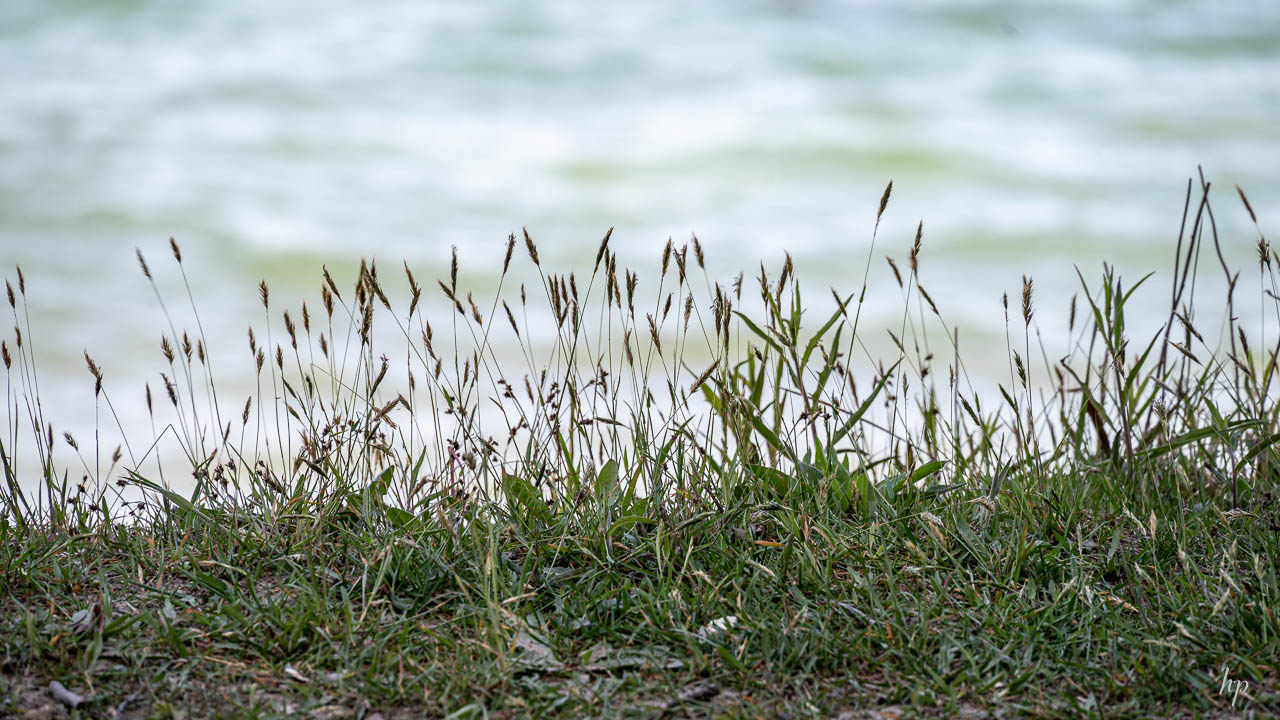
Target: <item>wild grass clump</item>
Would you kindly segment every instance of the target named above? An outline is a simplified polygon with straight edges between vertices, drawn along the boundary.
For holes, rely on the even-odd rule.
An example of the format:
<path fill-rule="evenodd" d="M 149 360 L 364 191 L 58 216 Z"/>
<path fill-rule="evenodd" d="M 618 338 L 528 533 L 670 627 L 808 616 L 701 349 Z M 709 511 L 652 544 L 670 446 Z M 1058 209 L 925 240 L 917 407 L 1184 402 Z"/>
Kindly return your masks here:
<path fill-rule="evenodd" d="M 218 391 L 227 370 L 215 366 L 177 242 L 169 247 L 186 290 L 192 326 L 177 327 L 141 251 L 137 259 L 165 314 L 159 374 L 142 389 L 152 426 L 144 433 L 117 421 L 111 380 L 86 352 L 97 407 L 124 439 L 112 452 L 55 433 L 42 405 L 23 274 L 6 287 L 15 333 L 0 345 L 7 379 L 0 528 L 6 595 L 4 674 L 19 708 L 28 675 L 146 693 L 149 712 L 175 700 L 217 707 L 229 693 L 237 707 L 384 709 L 443 714 L 461 709 L 579 714 L 617 694 L 664 711 L 705 702 L 725 712 L 913 703 L 921 712 L 1000 707 L 1035 714 L 1094 712 L 1119 715 L 1215 706 L 1220 666 L 1255 683 L 1249 703 L 1275 703 L 1280 462 L 1276 378 L 1280 339 L 1279 257 L 1257 229 L 1259 336 L 1236 322 L 1241 276 L 1226 265 L 1203 176 L 1194 207 L 1190 181 L 1173 266 L 1168 319 L 1151 335 L 1131 335 L 1125 309 L 1151 276 L 1128 284 L 1109 266 L 1070 301 L 1066 357 L 1052 361 L 1042 348 L 1034 280 L 1024 276 L 1020 297 L 1004 298 L 1009 375 L 986 397 L 971 385 L 956 330 L 920 282 L 921 223 L 902 268 L 887 259 L 904 304 L 891 358 L 871 358 L 862 324 L 879 225 L 893 185 L 882 196 L 860 287 L 822 301 L 803 295 L 789 255 L 778 271 L 713 280 L 699 239 L 667 244 L 651 272 L 621 267 L 606 232 L 587 272 L 544 269 L 529 231 L 507 238 L 496 293 L 480 300 L 459 284 L 456 250 L 447 278 L 421 283 L 406 263 L 398 281 L 363 261 L 350 287 L 323 270 L 318 304 L 278 308 L 265 281 L 257 289 L 263 314 L 246 332 L 253 392 L 241 401 Z M 1224 342 L 1197 328 L 1195 289 L 1202 255 L 1226 275 Z M 188 681 L 157 691 L 156 678 L 182 670 Z M 262 689 L 264 674 L 290 684 L 288 692 Z M 514 281 L 513 263 L 530 263 L 529 283 Z"/>

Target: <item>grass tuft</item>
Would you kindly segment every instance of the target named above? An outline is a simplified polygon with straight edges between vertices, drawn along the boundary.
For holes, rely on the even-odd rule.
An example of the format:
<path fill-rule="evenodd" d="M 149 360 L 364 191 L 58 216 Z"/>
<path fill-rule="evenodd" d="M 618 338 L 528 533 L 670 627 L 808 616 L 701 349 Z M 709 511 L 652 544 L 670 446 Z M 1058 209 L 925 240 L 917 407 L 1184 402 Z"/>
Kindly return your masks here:
<path fill-rule="evenodd" d="M 187 285 L 193 327 L 179 329 L 140 250 L 136 258 L 164 313 L 158 403 L 144 386 L 150 428 L 123 428 L 111 403 L 112 379 L 84 352 L 95 390 L 125 442 L 110 452 L 54 431 L 41 403 L 23 276 L 6 285 L 15 335 L 0 341 L 6 396 L 0 462 L 0 714 L 67 712 L 87 717 L 260 717 L 576 716 L 608 713 L 809 716 L 1219 716 L 1279 712 L 1280 411 L 1276 401 L 1280 324 L 1275 255 L 1258 229 L 1259 335 L 1236 322 L 1235 297 L 1247 283 L 1225 265 L 1204 177 L 1195 210 L 1189 181 L 1165 324 L 1147 333 L 1125 315 L 1151 275 L 1127 284 L 1109 265 L 1071 299 L 1064 358 L 1048 359 L 1030 277 L 1022 277 L 1020 339 L 1004 298 L 1009 377 L 990 394 L 974 390 L 955 328 L 920 283 L 921 222 L 910 245 L 906 275 L 887 257 L 904 308 L 889 357 L 872 357 L 861 325 L 877 231 L 893 188 L 884 189 L 860 290 L 810 303 L 788 254 L 775 277 L 761 264 L 757 285 L 712 280 L 701 242 L 665 246 L 653 271 L 621 267 L 606 231 L 590 267 L 551 273 L 526 229 L 527 283 L 509 278 L 517 237 L 510 234 L 492 299 L 460 286 L 456 248 L 439 296 L 425 294 L 407 263 L 401 289 L 364 261 L 345 290 L 324 267 L 319 289 L 324 315 L 272 306 L 266 280 L 257 287 L 264 315 L 249 328 L 243 411 L 223 418 L 214 361 Z M 1211 243 L 1224 275 L 1228 313 L 1217 344 L 1197 327 L 1195 291 L 1201 248 Z M 186 285 L 179 244 L 169 245 Z"/>

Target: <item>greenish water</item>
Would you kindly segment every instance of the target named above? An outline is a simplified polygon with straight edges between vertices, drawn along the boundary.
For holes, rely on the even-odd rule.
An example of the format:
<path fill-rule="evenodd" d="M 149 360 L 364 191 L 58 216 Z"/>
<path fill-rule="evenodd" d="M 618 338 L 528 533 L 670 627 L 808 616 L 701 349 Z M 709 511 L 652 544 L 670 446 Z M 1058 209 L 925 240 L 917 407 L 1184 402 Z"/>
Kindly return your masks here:
<path fill-rule="evenodd" d="M 255 285 L 266 276 L 282 302 L 317 290 L 320 264 L 351 269 L 360 256 L 376 256 L 389 268 L 406 259 L 424 280 L 446 273 L 450 246 L 459 246 L 467 279 L 491 286 L 505 235 L 526 225 L 539 241 L 545 264 L 584 264 L 609 225 L 625 262 L 652 269 L 665 239 L 699 234 L 721 279 L 791 252 L 818 299 L 829 285 L 856 290 L 881 190 L 890 178 L 896 183 L 875 263 L 886 301 L 872 308 L 872 320 L 896 318 L 901 308 L 879 255 L 904 257 L 918 220 L 926 220 L 921 279 L 955 322 L 978 339 L 1002 338 L 999 293 L 1017 293 L 1022 273 L 1035 275 L 1045 325 L 1061 324 L 1079 263 L 1090 276 L 1109 258 L 1127 272 L 1168 269 L 1188 175 L 1201 163 L 1217 188 L 1218 222 L 1233 262 L 1249 264 L 1255 238 L 1231 187 L 1244 186 L 1267 229 L 1280 205 L 1280 4 L 1272 2 L 984 2 L 414 3 L 193 1 L 185 3 L 46 1 L 0 3 L 0 252 L 7 277 L 21 263 L 26 276 L 48 404 L 65 427 L 92 427 L 91 385 L 80 356 L 87 347 L 104 367 L 130 422 L 141 419 L 141 383 L 161 367 L 157 345 L 163 321 L 133 261 L 137 245 L 162 269 L 169 235 L 182 242 L 211 345 L 244 354 L 244 326 L 259 317 Z M 162 280 L 177 301 L 181 287 L 169 272 Z"/>

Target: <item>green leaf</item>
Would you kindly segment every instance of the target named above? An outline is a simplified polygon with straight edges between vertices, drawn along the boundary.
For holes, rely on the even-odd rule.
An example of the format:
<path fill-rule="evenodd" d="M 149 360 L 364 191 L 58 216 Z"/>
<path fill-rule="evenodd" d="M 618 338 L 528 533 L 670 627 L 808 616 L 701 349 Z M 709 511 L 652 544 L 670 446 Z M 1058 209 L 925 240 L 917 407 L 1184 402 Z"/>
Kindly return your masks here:
<path fill-rule="evenodd" d="M 794 481 L 792 477 L 774 468 L 756 464 L 747 464 L 747 468 L 775 497 L 784 498 L 792 488 Z"/>
<path fill-rule="evenodd" d="M 941 460 L 937 460 L 921 466 L 911 473 L 910 478 L 911 482 L 914 483 L 935 473 L 946 465 L 946 461 Z"/>
<path fill-rule="evenodd" d="M 776 434 L 771 429 L 767 427 L 759 416 L 754 415 L 750 418 L 753 426 L 769 444 L 784 455 L 793 462 L 797 462 L 797 459 L 793 451 L 782 443 Z"/>
<path fill-rule="evenodd" d="M 836 310 L 824 325 L 820 327 L 807 344 L 800 363 L 802 367 L 806 365 L 811 355 L 824 335 L 841 316 L 844 312 L 847 305 L 852 299 L 852 294 L 849 297 L 840 303 Z"/>
<path fill-rule="evenodd" d="M 608 537 L 612 538 L 638 524 L 644 524 L 657 526 L 658 522 L 654 519 L 638 515 L 629 515 L 620 518 L 611 525 L 608 530 Z"/>
<path fill-rule="evenodd" d="M 846 435 L 859 420 L 864 416 L 887 383 L 896 367 L 902 362 L 901 358 L 885 372 L 870 395 L 837 431 L 833 437 L 837 440 Z"/>
<path fill-rule="evenodd" d="M 1232 475 L 1238 478 L 1245 464 L 1251 460 L 1264 450 L 1272 446 L 1280 441 L 1280 433 L 1276 433 L 1263 438 L 1254 445 L 1247 454 L 1238 461 L 1235 466 Z"/>
<path fill-rule="evenodd" d="M 608 501 L 616 495 L 619 490 L 618 477 L 618 465 L 616 461 L 611 459 L 602 467 L 596 477 L 595 486 L 597 498 L 603 501 Z"/>
<path fill-rule="evenodd" d="M 130 469 L 127 473 L 132 481 L 137 484 L 160 494 L 179 508 L 207 522 L 211 522 L 211 518 L 203 512 L 188 499 L 143 477 Z"/>
<path fill-rule="evenodd" d="M 402 509 L 394 507 L 385 507 L 384 512 L 390 522 L 398 529 L 403 529 L 417 519 L 414 515 Z"/>
<path fill-rule="evenodd" d="M 774 350 L 781 356 L 783 352 L 781 348 L 776 341 L 767 334 L 748 317 L 739 311 L 735 311 L 735 314 L 758 336 L 763 340 Z"/>
<path fill-rule="evenodd" d="M 538 490 L 529 481 L 514 475 L 504 474 L 501 485 L 509 504 L 522 510 L 527 514 L 549 524 L 552 522 L 553 517 L 550 509 Z"/>

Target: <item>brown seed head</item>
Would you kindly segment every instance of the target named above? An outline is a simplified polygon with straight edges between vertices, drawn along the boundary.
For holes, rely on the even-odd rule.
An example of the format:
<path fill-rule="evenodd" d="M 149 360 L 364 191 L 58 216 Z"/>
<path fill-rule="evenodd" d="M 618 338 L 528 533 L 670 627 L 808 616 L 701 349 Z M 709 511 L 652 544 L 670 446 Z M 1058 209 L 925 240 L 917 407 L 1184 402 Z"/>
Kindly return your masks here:
<path fill-rule="evenodd" d="M 182 259 L 181 252 L 179 247 L 174 238 L 170 236 L 169 240 L 169 244 L 172 252 L 177 262 L 181 265 Z"/>
<path fill-rule="evenodd" d="M 325 308 L 327 316 L 332 319 L 334 308 L 334 297 L 332 292 L 327 285 L 322 286 L 322 301 Z"/>
<path fill-rule="evenodd" d="M 513 254 L 514 248 L 516 243 L 514 233 L 509 234 L 507 246 L 504 259 L 502 275 L 507 273 Z"/>
<path fill-rule="evenodd" d="M 323 277 L 329 289 L 336 298 L 341 299 L 341 295 L 326 266 L 322 266 Z"/>
<path fill-rule="evenodd" d="M 136 254 L 140 267 L 146 278 L 150 280 L 153 279 L 147 263 L 146 262 L 144 257 L 139 248 L 135 248 Z"/>
<path fill-rule="evenodd" d="M 97 381 L 101 382 L 103 376 L 101 371 L 89 354 L 84 350 L 84 356 L 87 365 L 90 372 Z"/>
<path fill-rule="evenodd" d="M 162 379 L 164 383 L 167 395 L 173 406 L 177 407 L 178 403 L 176 392 L 176 386 L 165 374 L 161 373 Z"/>
<path fill-rule="evenodd" d="M 506 301 L 502 302 L 506 315 L 513 330 L 518 338 L 520 338 L 520 334 L 518 326 L 511 310 Z"/>
<path fill-rule="evenodd" d="M 877 214 L 877 218 L 876 222 L 878 223 L 886 208 L 892 192 L 893 183 L 891 180 L 886 187 L 881 198 Z"/>
<path fill-rule="evenodd" d="M 650 331 L 651 339 L 660 354 L 661 352 L 661 346 L 660 339 L 655 321 L 653 315 L 647 315 Z"/>
<path fill-rule="evenodd" d="M 614 228 L 610 227 L 606 232 L 599 247 L 595 261 L 593 271 L 599 268 L 601 262 L 604 257 L 607 250 L 610 238 Z"/>
<path fill-rule="evenodd" d="M 894 260 L 890 256 L 886 256 L 886 260 L 891 268 L 891 269 L 900 288 L 903 287 L 903 280 Z"/>
<path fill-rule="evenodd" d="M 535 266 L 540 266 L 537 249 L 526 228 L 522 228 L 523 235 L 528 253 Z"/>
<path fill-rule="evenodd" d="M 704 384 L 719 364 L 719 360 L 717 359 L 700 374 L 691 385 L 689 390 L 689 394 L 693 394 L 702 384 Z"/>
<path fill-rule="evenodd" d="M 923 221 L 921 220 L 918 226 L 913 245 L 909 254 L 909 266 L 913 277 L 918 277 L 918 255 L 921 248 L 922 232 Z"/>
<path fill-rule="evenodd" d="M 1255 224 L 1257 223 L 1257 218 L 1245 194 L 1238 184 L 1236 188 L 1241 199 L 1248 213 Z"/>
<path fill-rule="evenodd" d="M 930 307 L 934 314 L 940 316 L 939 312 L 936 305 L 923 286 L 917 283 L 917 288 L 920 292 L 922 296 Z"/>
<path fill-rule="evenodd" d="M 1033 282 L 1031 278 L 1027 276 L 1023 276 L 1022 305 L 1022 312 L 1025 325 L 1029 326 L 1033 315 L 1032 299 L 1033 287 Z"/>

